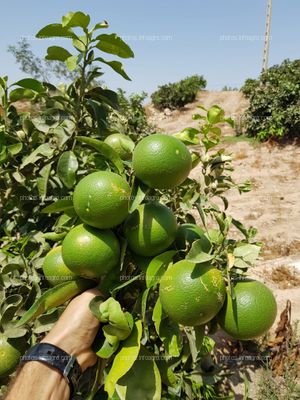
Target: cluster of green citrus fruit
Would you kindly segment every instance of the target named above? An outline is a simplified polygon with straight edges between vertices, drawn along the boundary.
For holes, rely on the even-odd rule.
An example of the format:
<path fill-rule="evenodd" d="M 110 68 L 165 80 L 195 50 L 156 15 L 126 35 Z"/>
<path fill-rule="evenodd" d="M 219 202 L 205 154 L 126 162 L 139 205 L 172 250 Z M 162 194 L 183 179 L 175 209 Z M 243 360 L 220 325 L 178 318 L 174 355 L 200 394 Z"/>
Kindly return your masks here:
<path fill-rule="evenodd" d="M 210 252 L 211 246 L 209 238 L 202 228 L 193 224 L 184 224 L 178 227 L 174 214 L 169 208 L 158 202 L 145 202 L 129 213 L 129 202 L 131 190 L 126 180 L 113 172 L 100 171 L 91 174 L 82 179 L 76 187 L 74 193 L 74 207 L 83 224 L 78 225 L 67 234 L 62 245 L 51 251 L 45 259 L 44 272 L 46 276 L 54 272 L 53 268 L 48 268 L 49 264 L 55 266 L 55 273 L 58 277 L 57 283 L 67 275 L 71 278 L 75 275 L 87 278 L 98 279 L 119 265 L 120 247 L 115 228 L 120 226 L 126 238 L 131 252 L 137 257 L 141 256 L 151 258 L 163 252 L 172 246 L 180 250 L 184 250 L 187 242 L 191 244 L 196 240 L 201 240 L 201 247 L 206 252 Z M 238 339 L 251 339 L 265 333 L 273 324 L 276 314 L 276 303 L 273 295 L 269 289 L 261 283 L 251 280 L 238 281 L 233 286 L 234 297 L 228 294 L 222 272 L 218 268 L 207 263 L 197 265 L 183 259 L 169 267 L 161 279 L 160 286 L 160 299 L 163 309 L 172 320 L 183 325 L 195 326 L 205 324 L 216 317 L 219 324 L 226 332 Z M 113 134 L 105 140 L 124 159 L 129 160 L 133 149 L 132 161 L 133 170 L 136 177 L 150 188 L 159 189 L 171 189 L 182 183 L 188 176 L 192 166 L 191 156 L 186 146 L 174 137 L 158 134 L 149 136 L 140 141 L 133 151 L 134 144 L 124 135 Z M 53 278 L 48 280 L 53 284 Z"/>
<path fill-rule="evenodd" d="M 64 239 L 61 246 L 55 247 L 46 255 L 43 266 L 44 275 L 52 286 L 78 276 L 97 281 L 110 272 L 119 270 L 120 252 L 120 234 L 126 238 L 133 259 L 150 259 L 171 248 L 177 249 L 181 260 L 169 266 L 160 281 L 159 297 L 164 311 L 174 322 L 189 326 L 203 325 L 215 318 L 222 329 L 237 339 L 252 339 L 265 333 L 272 325 L 276 316 L 276 302 L 271 291 L 262 283 L 252 280 L 237 281 L 233 286 L 234 297 L 228 293 L 222 271 L 209 263 L 195 264 L 183 258 L 187 244 L 191 245 L 196 240 L 200 240 L 203 251 L 209 253 L 212 246 L 206 231 L 194 224 L 183 224 L 178 227 L 175 215 L 166 205 L 145 199 L 133 212 L 129 212 L 131 189 L 125 177 L 109 171 L 97 171 L 86 176 L 75 187 L 73 199 L 74 208 L 80 220 L 80 224 L 71 229 Z M 169 189 L 181 184 L 188 176 L 192 167 L 192 161 L 190 153 L 186 146 L 176 138 L 160 134 L 154 134 L 141 140 L 133 150 L 132 142 L 124 135 L 112 135 L 106 141 L 122 158 L 128 160 L 132 151 L 132 162 L 133 172 L 138 179 L 150 188 L 157 189 Z M 11 369 L 11 363 L 6 367 Z M 15 352 L 15 359 L 19 355 Z"/>
<path fill-rule="evenodd" d="M 118 236 L 121 229 L 134 256 L 151 258 L 163 252 L 172 246 L 179 250 L 185 250 L 187 241 L 190 245 L 194 240 L 201 240 L 201 247 L 207 253 L 212 247 L 209 238 L 202 228 L 193 224 L 184 224 L 178 227 L 175 216 L 169 208 L 158 202 L 146 201 L 129 214 L 129 205 L 131 189 L 125 178 L 109 171 L 97 171 L 83 178 L 76 186 L 73 198 L 74 208 L 82 223 L 73 228 L 66 236 L 62 244 L 49 252 L 44 261 L 44 274 L 52 285 L 77 276 L 97 280 L 118 267 L 120 256 L 120 245 Z M 219 325 L 228 333 L 238 339 L 252 339 L 265 333 L 273 324 L 276 314 L 276 303 L 272 292 L 262 283 L 251 280 L 238 281 L 233 286 L 234 296 L 228 295 L 224 278 L 220 269 L 207 263 L 195 264 L 183 259 L 168 267 L 160 282 L 160 299 L 163 309 L 172 320 L 180 324 L 193 326 L 205 324 L 216 317 Z M 188 176 L 192 166 L 191 156 L 186 146 L 176 138 L 160 134 L 155 134 L 142 139 L 133 151 L 133 142 L 124 135 L 113 134 L 105 140 L 122 158 L 127 160 L 132 157 L 132 165 L 135 176 L 148 187 L 156 189 L 171 189 L 182 183 Z"/>
<path fill-rule="evenodd" d="M 92 279 L 98 279 L 117 267 L 120 257 L 120 245 L 117 233 L 121 227 L 132 252 L 138 255 L 147 256 L 156 256 L 171 246 L 175 239 L 177 230 L 177 223 L 173 212 L 166 206 L 158 202 L 146 202 L 137 207 L 133 212 L 129 214 L 129 206 L 131 195 L 131 189 L 125 178 L 115 173 L 108 171 L 97 171 L 86 176 L 77 185 L 74 190 L 73 201 L 75 211 L 81 220 L 81 224 L 77 225 L 66 235 L 61 246 L 55 248 L 49 252 L 45 259 L 43 269 L 45 275 L 52 285 L 60 282 L 65 279 L 71 279 L 77 276 Z M 132 163 L 135 176 L 146 185 L 152 188 L 166 189 L 175 187 L 186 179 L 192 167 L 192 162 L 190 152 L 184 144 L 174 137 L 159 134 L 155 134 L 142 139 L 134 150 L 132 156 Z M 112 134 L 105 141 L 124 159 L 130 158 L 128 153 L 132 146 L 131 140 L 124 135 Z"/>

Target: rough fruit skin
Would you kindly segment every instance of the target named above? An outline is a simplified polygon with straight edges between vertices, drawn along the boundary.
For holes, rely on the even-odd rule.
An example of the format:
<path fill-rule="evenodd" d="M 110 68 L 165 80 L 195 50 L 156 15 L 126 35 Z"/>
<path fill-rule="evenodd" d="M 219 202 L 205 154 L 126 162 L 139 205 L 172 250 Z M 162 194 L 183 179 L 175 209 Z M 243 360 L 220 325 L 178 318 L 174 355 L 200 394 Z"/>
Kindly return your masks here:
<path fill-rule="evenodd" d="M 192 160 L 188 149 L 181 141 L 174 137 L 160 134 L 155 134 L 146 137 L 139 142 L 133 153 L 133 168 L 137 177 L 143 182 L 151 188 L 164 189 L 168 189 L 173 188 L 182 183 L 187 178 L 192 167 Z"/>
<path fill-rule="evenodd" d="M 201 239 L 201 246 L 203 251 L 205 252 L 209 252 L 211 245 L 205 234 L 203 229 L 195 224 L 189 223 L 184 223 L 186 224 L 181 224 L 178 228 L 176 236 L 176 244 L 178 249 L 185 249 L 186 245 L 186 242 L 191 245 L 194 241 Z"/>
<path fill-rule="evenodd" d="M 125 222 L 124 229 L 125 234 L 129 247 L 135 253 L 144 256 L 154 256 L 164 251 L 172 244 L 175 239 L 177 228 L 177 224 L 176 219 L 172 211 L 165 205 L 155 202 L 140 205 L 133 213 L 129 215 Z"/>
<path fill-rule="evenodd" d="M 191 263 L 186 260 L 182 260 L 170 266 L 161 279 L 159 295 L 162 306 L 167 315 L 175 322 L 188 326 L 195 326 L 204 324 L 213 319 L 222 307 L 226 296 L 226 286 L 221 272 L 207 263 L 197 264 Z"/>
<path fill-rule="evenodd" d="M 228 293 L 223 307 L 217 317 L 218 323 L 223 330 L 235 339 L 248 340 L 261 336 L 267 332 L 271 327 L 275 320 L 277 312 L 277 305 L 273 294 L 267 286 L 260 282 L 248 279 L 250 280 L 241 281 L 237 282 L 234 287 L 235 299 L 234 301 Z"/>
<path fill-rule="evenodd" d="M 133 141 L 126 135 L 124 134 L 116 133 L 108 136 L 104 141 L 105 143 L 109 145 L 119 154 L 120 158 L 124 160 L 128 160 L 131 159 L 132 155 L 132 151 L 135 145 Z"/>
<path fill-rule="evenodd" d="M 111 230 L 101 230 L 85 225 L 81 224 L 72 229 L 66 236 L 62 245 L 62 253 L 63 259 L 68 268 L 77 275 L 87 278 L 98 278 L 107 273 L 111 270 L 118 264 L 120 255 L 120 247 L 118 239 Z"/>
<path fill-rule="evenodd" d="M 128 214 L 130 194 L 130 188 L 125 179 L 114 173 L 107 171 L 97 171 L 83 178 L 75 187 L 73 199 L 74 207 L 77 214 L 84 223 L 97 228 L 106 229 L 119 225 L 125 219 Z"/>
<path fill-rule="evenodd" d="M 74 279 L 77 275 L 69 269 L 65 264 L 62 257 L 62 246 L 58 246 L 50 250 L 47 254 L 44 260 L 43 265 L 43 272 L 47 280 L 52 286 Z"/>
<path fill-rule="evenodd" d="M 4 334 L 0 334 L 0 378 L 10 374 L 13 371 L 20 361 L 20 357 L 24 354 L 26 347 L 26 341 L 24 338 L 8 339 Z"/>

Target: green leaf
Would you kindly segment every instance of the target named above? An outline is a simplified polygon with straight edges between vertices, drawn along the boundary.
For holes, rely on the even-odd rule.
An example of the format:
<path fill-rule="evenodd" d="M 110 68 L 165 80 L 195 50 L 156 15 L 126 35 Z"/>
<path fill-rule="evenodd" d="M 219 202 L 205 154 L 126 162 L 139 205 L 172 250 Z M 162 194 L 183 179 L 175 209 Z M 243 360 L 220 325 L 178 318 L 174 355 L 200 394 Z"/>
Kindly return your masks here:
<path fill-rule="evenodd" d="M 123 312 L 120 303 L 113 298 L 112 297 L 103 302 L 103 298 L 100 296 L 96 296 L 90 303 L 90 309 L 94 315 L 98 318 L 100 322 L 109 324 L 103 327 L 103 332 L 106 337 L 114 336 L 118 338 L 118 340 L 125 340 L 130 334 L 132 330 L 134 322 L 131 314 L 127 312 Z"/>
<path fill-rule="evenodd" d="M 49 46 L 47 50 L 47 54 L 45 58 L 45 59 L 50 60 L 66 61 L 69 57 L 72 57 L 72 55 L 69 51 L 62 47 L 56 46 Z"/>
<path fill-rule="evenodd" d="M 160 373 L 162 382 L 167 386 L 175 387 L 176 385 L 176 377 L 172 369 L 165 360 L 157 360 L 156 363 Z"/>
<path fill-rule="evenodd" d="M 69 71 L 73 71 L 77 68 L 78 62 L 78 56 L 72 56 L 68 57 L 65 61 L 66 65 L 69 70 Z"/>
<path fill-rule="evenodd" d="M 193 361 L 196 362 L 199 354 L 201 350 L 203 342 L 205 331 L 205 325 L 202 325 L 191 328 L 189 327 L 185 327 L 185 332 L 187 336 L 189 343 L 191 353 Z"/>
<path fill-rule="evenodd" d="M 7 146 L 7 151 L 12 155 L 17 155 L 22 150 L 23 146 L 23 144 L 21 143 L 17 143 L 12 145 Z"/>
<path fill-rule="evenodd" d="M 139 355 L 132 367 L 118 382 L 116 386 L 116 392 L 121 400 L 131 400 L 135 399 L 152 400 L 161 400 L 161 379 L 159 370 L 154 360 L 154 356 L 142 346 Z"/>
<path fill-rule="evenodd" d="M 179 329 L 178 325 L 171 322 L 163 310 L 159 297 L 154 307 L 153 312 L 152 319 L 154 323 L 156 331 L 162 341 L 163 341 L 167 354 L 174 357 L 179 357 L 182 345 L 182 336 Z"/>
<path fill-rule="evenodd" d="M 9 96 L 11 102 L 14 102 L 25 99 L 33 99 L 35 96 L 35 92 L 29 89 L 19 88 L 18 88 L 11 91 Z"/>
<path fill-rule="evenodd" d="M 108 28 L 109 26 L 108 22 L 104 20 L 103 22 L 99 23 L 98 23 L 94 26 L 92 30 L 95 31 L 95 30 Z"/>
<path fill-rule="evenodd" d="M 201 162 L 201 158 L 200 154 L 196 152 L 192 152 L 191 154 L 192 162 L 192 169 L 193 169 Z"/>
<path fill-rule="evenodd" d="M 49 163 L 41 169 L 40 173 L 40 177 L 37 178 L 37 185 L 39 193 L 40 197 L 41 195 L 42 200 L 44 200 L 47 194 L 47 190 L 48 182 L 52 166 L 52 163 Z"/>
<path fill-rule="evenodd" d="M 100 87 L 95 87 L 90 90 L 86 93 L 86 97 L 88 98 L 95 99 L 99 100 L 101 102 L 105 101 L 104 102 L 114 108 L 117 109 L 119 108 L 119 104 L 118 97 L 117 93 L 113 91 L 108 89 L 104 89 Z"/>
<path fill-rule="evenodd" d="M 142 297 L 141 306 L 141 311 L 142 319 L 145 325 L 145 328 L 147 328 L 147 324 L 145 324 L 146 315 L 147 307 L 147 302 L 149 293 L 151 289 L 152 288 L 147 288 L 143 293 Z"/>
<path fill-rule="evenodd" d="M 87 40 L 86 36 L 81 36 L 77 39 L 73 39 L 72 43 L 75 48 L 80 52 L 84 52 L 86 48 Z"/>
<path fill-rule="evenodd" d="M 73 209 L 73 201 L 70 199 L 60 199 L 47 206 L 41 210 L 41 213 L 45 213 L 50 214 L 60 212 L 67 210 Z"/>
<path fill-rule="evenodd" d="M 205 336 L 204 335 L 203 340 L 200 353 L 202 357 L 203 356 L 207 354 L 212 352 L 215 346 L 215 341 L 211 338 L 207 336 Z"/>
<path fill-rule="evenodd" d="M 198 239 L 194 241 L 190 250 L 186 257 L 186 260 L 191 261 L 189 262 L 200 264 L 200 263 L 204 263 L 213 259 L 214 255 L 209 254 L 203 251 L 203 248 L 205 244 L 205 238 L 206 240 L 205 236 L 203 239 Z"/>
<path fill-rule="evenodd" d="M 189 145 L 196 145 L 200 143 L 199 134 L 200 133 L 197 129 L 189 127 L 190 128 L 186 128 L 179 132 L 174 134 L 175 137 L 183 142 L 184 144 Z"/>
<path fill-rule="evenodd" d="M 15 294 L 8 296 L 5 300 L 1 305 L 1 316 L 0 321 L 1 325 L 5 328 L 11 324 L 17 310 L 21 307 L 23 300 L 22 296 L 18 294 Z"/>
<path fill-rule="evenodd" d="M 241 244 L 235 248 L 233 253 L 235 258 L 234 265 L 235 266 L 239 268 L 245 268 L 255 264 L 261 250 L 261 247 L 257 245 L 245 243 Z"/>
<path fill-rule="evenodd" d="M 92 99 L 88 99 L 87 102 L 88 107 L 87 108 L 91 115 L 93 119 L 97 122 L 98 130 L 102 137 L 107 130 L 107 125 L 106 120 L 108 115 L 107 106 L 103 105 L 102 103 Z"/>
<path fill-rule="evenodd" d="M 27 329 L 21 328 L 16 328 L 12 326 L 6 329 L 5 329 L 4 333 L 6 337 L 11 338 L 19 338 L 25 336 L 27 332 Z"/>
<path fill-rule="evenodd" d="M 120 284 L 115 286 L 116 287 L 111 288 L 111 294 L 114 298 L 115 297 L 117 292 L 125 287 L 129 286 L 130 285 L 134 282 L 138 280 L 139 280 L 143 279 L 144 275 L 142 274 L 138 274 L 140 275 L 136 275 L 131 278 Z"/>
<path fill-rule="evenodd" d="M 96 337 L 96 338 L 93 344 L 93 350 L 96 354 L 98 357 L 106 359 L 110 358 L 118 348 L 119 346 L 120 341 L 115 337 L 114 336 L 115 341 L 111 342 L 105 337 L 103 335 L 100 339 Z"/>
<path fill-rule="evenodd" d="M 29 89 L 35 92 L 40 93 L 44 92 L 45 90 L 45 89 L 42 83 L 35 79 L 31 78 L 26 78 L 14 83 L 13 86 L 19 86 L 25 89 Z"/>
<path fill-rule="evenodd" d="M 224 118 L 224 121 L 227 123 L 233 128 L 235 127 L 235 123 L 233 119 L 229 117 L 230 118 Z"/>
<path fill-rule="evenodd" d="M 51 241 L 56 242 L 60 241 L 66 236 L 67 232 L 58 233 L 54 232 L 46 232 L 43 234 L 43 238 L 44 238 Z"/>
<path fill-rule="evenodd" d="M 79 11 L 77 12 L 70 12 L 66 14 L 66 15 L 62 17 L 62 26 L 65 28 L 78 27 L 87 28 L 90 22 L 90 16 Z"/>
<path fill-rule="evenodd" d="M 153 258 L 148 267 L 146 273 L 146 282 L 147 288 L 153 287 L 154 286 L 158 284 L 162 276 L 167 269 L 177 251 L 173 250 L 162 253 Z"/>
<path fill-rule="evenodd" d="M 132 187 L 129 205 L 129 212 L 131 213 L 141 204 L 149 190 L 148 186 L 147 186 L 135 179 Z"/>
<path fill-rule="evenodd" d="M 224 119 L 224 110 L 219 107 L 220 106 L 214 105 L 208 110 L 207 114 L 207 118 L 210 124 L 215 124 L 223 121 Z"/>
<path fill-rule="evenodd" d="M 131 81 L 131 79 L 127 74 L 124 69 L 122 63 L 118 61 L 108 61 L 100 57 L 96 58 L 95 60 L 103 63 L 109 66 L 116 72 L 121 75 L 121 76 L 127 80 Z"/>
<path fill-rule="evenodd" d="M 64 308 L 65 307 L 60 307 L 55 309 L 54 309 L 37 318 L 34 324 L 34 328 L 33 331 L 36 335 L 37 334 L 43 333 L 49 331 L 57 321 L 62 312 Z"/>
<path fill-rule="evenodd" d="M 98 42 L 96 46 L 98 49 L 102 51 L 107 53 L 116 55 L 122 58 L 130 58 L 134 57 L 134 53 L 133 52 L 127 44 L 118 36 L 114 33 L 112 34 L 104 34 L 100 35 L 95 39 L 99 41 Z"/>
<path fill-rule="evenodd" d="M 138 356 L 140 349 L 140 343 L 142 335 L 142 324 L 140 320 L 136 321 L 130 336 L 125 340 L 120 351 L 116 355 L 113 362 L 112 366 L 106 377 L 105 384 L 105 389 L 111 398 L 114 394 L 116 385 L 120 378 L 126 374 L 131 368 Z"/>
<path fill-rule="evenodd" d="M 5 162 L 7 158 L 7 150 L 6 146 L 2 145 L 2 148 L 0 148 L 0 163 Z"/>
<path fill-rule="evenodd" d="M 54 149 L 52 149 L 49 143 L 44 143 L 36 148 L 31 154 L 24 159 L 23 160 L 20 169 L 22 169 L 29 164 L 35 164 L 40 158 L 45 157 L 49 158 L 53 155 Z"/>
<path fill-rule="evenodd" d="M 36 35 L 37 38 L 45 39 L 53 37 L 55 37 L 77 38 L 77 37 L 72 30 L 66 27 L 63 27 L 62 24 L 57 23 L 51 24 L 50 24 L 41 29 Z"/>
<path fill-rule="evenodd" d="M 57 169 L 57 174 L 60 179 L 67 188 L 70 189 L 75 185 L 76 181 L 76 173 L 78 169 L 78 162 L 76 157 L 73 151 L 67 151 L 63 153 L 62 154 L 58 160 Z"/>
<path fill-rule="evenodd" d="M 94 341 L 92 348 L 98 357 L 106 359 L 110 358 L 116 351 L 118 349 L 120 341 L 115 337 L 110 337 L 108 340 L 103 334 L 103 332 L 98 332 L 98 336 Z"/>
<path fill-rule="evenodd" d="M 38 299 L 31 307 L 21 318 L 17 323 L 15 327 L 20 327 L 41 315 L 46 311 L 59 306 L 63 304 L 70 299 L 80 293 L 89 288 L 93 287 L 95 284 L 93 281 L 80 278 L 79 279 L 73 280 L 59 284 L 43 293 Z"/>
<path fill-rule="evenodd" d="M 86 144 L 93 148 L 114 164 L 120 174 L 122 174 L 124 170 L 124 166 L 120 157 L 117 152 L 112 149 L 109 145 L 97 139 L 80 136 L 78 136 L 77 139 L 78 141 Z"/>

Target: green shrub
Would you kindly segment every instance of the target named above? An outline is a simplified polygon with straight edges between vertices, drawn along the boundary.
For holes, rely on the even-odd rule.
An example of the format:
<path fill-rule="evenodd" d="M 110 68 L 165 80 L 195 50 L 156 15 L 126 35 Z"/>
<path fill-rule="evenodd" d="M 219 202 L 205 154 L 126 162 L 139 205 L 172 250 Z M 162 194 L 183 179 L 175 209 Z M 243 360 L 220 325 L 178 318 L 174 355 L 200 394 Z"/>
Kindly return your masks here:
<path fill-rule="evenodd" d="M 241 90 L 250 101 L 250 105 L 245 114 L 244 123 L 244 128 L 250 136 L 255 136 L 260 140 L 266 140 L 272 138 L 276 139 L 288 136 L 294 138 L 300 136 L 300 60 L 291 61 L 286 60 L 280 65 L 276 65 L 261 74 L 257 80 L 253 79 L 247 79 Z"/>
<path fill-rule="evenodd" d="M 145 109 L 143 103 L 147 96 L 146 92 L 139 93 L 135 93 L 127 96 L 124 90 L 118 89 L 117 94 L 118 92 L 119 110 L 112 110 L 112 111 L 109 117 L 110 130 L 125 134 L 129 136 L 134 140 L 140 139 L 154 132 L 155 130 L 154 126 L 148 123 Z"/>
<path fill-rule="evenodd" d="M 207 83 L 203 76 L 193 75 L 175 83 L 170 83 L 165 85 L 159 86 L 158 90 L 151 95 L 152 102 L 156 108 L 161 110 L 165 108 L 175 109 L 182 107 L 187 104 L 195 100 L 198 91 L 205 88 Z"/>

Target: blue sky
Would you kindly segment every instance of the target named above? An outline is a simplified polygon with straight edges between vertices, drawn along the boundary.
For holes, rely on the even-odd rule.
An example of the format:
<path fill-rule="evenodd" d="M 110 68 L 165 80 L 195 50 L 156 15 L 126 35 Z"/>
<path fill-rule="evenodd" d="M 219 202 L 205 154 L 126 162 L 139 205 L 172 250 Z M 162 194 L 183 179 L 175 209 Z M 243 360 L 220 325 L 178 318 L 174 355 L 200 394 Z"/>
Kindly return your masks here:
<path fill-rule="evenodd" d="M 247 77 L 256 77 L 261 70 L 265 22 L 266 0 L 217 0 L 211 1 L 191 0 L 182 1 L 170 0 L 154 0 L 150 1 L 136 0 L 53 0 L 48 2 L 33 0 L 12 0 L 1 3 L 0 44 L 0 75 L 9 75 L 11 83 L 25 76 L 15 64 L 13 56 L 7 52 L 7 45 L 16 43 L 22 36 L 28 37 L 35 53 L 41 56 L 45 54 L 47 46 L 54 45 L 53 41 L 34 40 L 34 34 L 47 23 L 59 22 L 62 15 L 69 11 L 81 10 L 90 14 L 94 23 L 106 19 L 110 24 L 110 31 L 125 37 L 135 53 L 135 59 L 124 60 L 126 72 L 132 77 L 132 82 L 128 82 L 108 71 L 103 80 L 112 88 L 121 87 L 129 92 L 143 91 L 153 92 L 158 85 L 177 80 L 192 74 L 203 74 L 207 80 L 209 89 L 218 90 L 225 86 L 240 86 Z M 300 0 L 273 0 L 272 36 L 270 54 L 270 65 L 279 63 L 286 58 L 295 59 L 300 57 L 300 22 Z M 57 45 L 65 45 L 59 39 Z"/>

